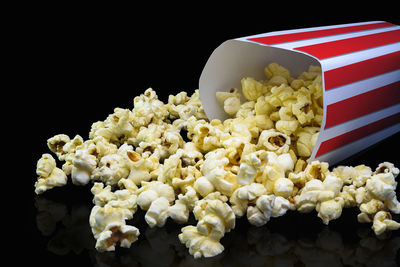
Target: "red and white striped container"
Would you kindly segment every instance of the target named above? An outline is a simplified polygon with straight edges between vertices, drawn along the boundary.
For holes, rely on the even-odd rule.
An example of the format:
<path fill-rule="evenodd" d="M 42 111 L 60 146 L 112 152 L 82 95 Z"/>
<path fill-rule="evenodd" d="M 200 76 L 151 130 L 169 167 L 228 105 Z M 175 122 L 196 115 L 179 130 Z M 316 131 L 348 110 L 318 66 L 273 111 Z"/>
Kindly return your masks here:
<path fill-rule="evenodd" d="M 323 106 L 324 110 L 323 121 L 319 137 L 310 160 L 317 159 L 334 164 L 400 131 L 400 26 L 382 21 L 366 22 L 272 32 L 229 40 L 221 44 L 212 54 L 206 64 L 199 81 L 200 96 L 205 110 L 210 119 L 217 118 L 225 120 L 226 116 L 215 97 L 215 92 L 228 90 L 233 87 L 240 88 L 240 78 L 248 76 L 258 79 L 265 79 L 263 69 L 268 63 L 275 62 L 288 68 L 294 77 L 307 69 L 309 65 L 320 65 L 323 73 Z"/>

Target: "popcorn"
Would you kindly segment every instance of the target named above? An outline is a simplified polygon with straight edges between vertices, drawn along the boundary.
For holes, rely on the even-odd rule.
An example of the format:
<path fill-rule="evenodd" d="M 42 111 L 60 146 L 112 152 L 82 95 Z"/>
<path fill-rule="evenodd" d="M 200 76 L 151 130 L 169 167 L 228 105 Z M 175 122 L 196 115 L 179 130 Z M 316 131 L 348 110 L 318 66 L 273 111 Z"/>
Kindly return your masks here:
<path fill-rule="evenodd" d="M 280 154 L 288 152 L 290 143 L 291 143 L 291 139 L 285 134 L 277 131 L 273 129 L 269 129 L 271 130 L 266 130 L 262 131 L 259 137 L 257 148 L 275 152 L 275 153 Z"/>
<path fill-rule="evenodd" d="M 254 116 L 256 114 L 255 111 L 255 101 L 247 101 L 242 104 L 236 114 L 236 118 L 246 118 Z"/>
<path fill-rule="evenodd" d="M 296 208 L 299 212 L 306 213 L 310 212 L 316 207 L 319 193 L 323 190 L 324 187 L 323 182 L 317 179 L 313 179 L 309 181 L 308 181 L 302 189 L 300 194 L 299 194 L 294 197 L 294 201 Z"/>
<path fill-rule="evenodd" d="M 373 221 L 373 224 L 372 228 L 377 236 L 381 234 L 387 230 L 396 230 L 400 228 L 400 223 L 393 221 L 391 216 L 389 212 L 381 211 L 380 211 L 375 214 Z"/>
<path fill-rule="evenodd" d="M 290 71 L 280 65 L 276 63 L 271 63 L 266 67 L 264 68 L 264 72 L 267 77 L 271 79 L 272 78 L 275 76 L 279 76 L 285 79 L 287 83 L 291 79 L 290 75 Z"/>
<path fill-rule="evenodd" d="M 92 175 L 93 179 L 97 180 L 101 180 L 107 184 L 113 185 L 117 184 L 120 179 L 125 178 L 129 175 L 130 170 L 128 165 L 123 156 L 123 154 L 128 152 L 128 151 L 132 152 L 133 148 L 127 144 L 123 144 L 119 149 L 117 153 L 108 155 L 102 157 L 99 163 L 97 168 L 93 170 Z"/>
<path fill-rule="evenodd" d="M 169 215 L 169 209 L 170 205 L 168 200 L 164 197 L 160 197 L 152 201 L 152 202 L 148 210 L 145 215 L 145 219 L 149 226 L 152 228 L 155 226 L 161 227 L 164 226 Z"/>
<path fill-rule="evenodd" d="M 252 101 L 257 100 L 257 98 L 261 96 L 265 93 L 266 93 L 268 89 L 266 86 L 252 78 L 248 77 L 249 78 L 243 78 L 241 81 L 242 88 L 242 92 L 244 96 L 248 101 Z"/>
<path fill-rule="evenodd" d="M 268 193 L 271 194 L 273 193 L 276 181 L 281 178 L 285 178 L 289 171 L 293 170 L 294 166 L 293 161 L 289 153 L 282 154 L 278 156 L 278 155 L 273 152 L 267 152 L 267 163 L 260 178 L 257 182 L 262 182 L 266 188 Z"/>
<path fill-rule="evenodd" d="M 242 185 L 246 185 L 252 183 L 260 170 L 261 170 L 261 161 L 258 157 L 257 153 L 254 152 L 244 157 L 241 164 L 240 163 L 240 168 L 237 177 L 238 184 Z"/>
<path fill-rule="evenodd" d="M 264 225 L 272 218 L 284 215 L 289 209 L 305 213 L 315 209 L 324 224 L 340 217 L 344 207 L 358 207 L 361 213 L 356 217 L 360 223 L 371 223 L 376 235 L 400 228 L 400 223 L 393 221 L 390 212 L 400 214 L 400 203 L 396 197 L 396 177 L 400 171 L 392 163 L 382 162 L 374 171 L 368 166 L 339 166 L 330 171 L 328 163 L 317 161 L 308 162 L 318 138 L 323 116 L 323 97 L 322 72 L 320 66 L 310 66 L 308 70 L 295 77 L 291 77 L 289 70 L 273 62 L 263 69 L 267 80 L 257 80 L 246 76 L 241 80 L 242 92 L 233 87 L 229 92 L 216 92 L 216 98 L 230 117 L 224 121 L 207 119 L 197 89 L 190 97 L 186 92 L 170 95 L 166 104 L 159 100 L 155 91 L 150 88 L 134 99 L 134 109 L 115 108 L 105 120 L 93 123 L 90 130 L 89 139 L 85 141 L 78 134 L 72 139 L 64 134 L 58 134 L 47 140 L 48 147 L 64 164 L 60 170 L 51 155 L 45 153 L 37 164 L 38 179 L 35 183 L 35 194 L 40 194 L 49 189 L 66 184 L 68 174 L 75 185 L 83 185 L 93 182 L 91 190 L 94 204 L 89 220 L 96 243 L 96 249 L 101 252 L 114 250 L 117 243 L 124 247 L 130 247 L 139 235 L 139 229 L 126 223 L 133 218 L 138 206 L 145 211 L 145 221 L 151 228 L 164 226 L 169 218 L 180 224 L 187 223 L 192 212 L 198 224 L 183 227 L 178 237 L 195 258 L 211 257 L 219 254 L 225 249 L 220 242 L 224 235 L 235 227 L 235 219 L 246 215 L 250 224 L 257 226 Z"/>
<path fill-rule="evenodd" d="M 142 186 L 136 191 L 136 195 L 138 196 L 137 200 L 137 204 L 141 207 L 140 208 L 144 210 L 148 210 L 153 201 L 160 197 L 164 197 L 165 198 L 171 203 L 175 200 L 175 194 L 173 189 L 170 185 L 162 183 L 163 182 L 157 181 L 153 181 L 149 182 L 142 182 Z"/>
<path fill-rule="evenodd" d="M 64 160 L 65 162 L 63 166 L 62 167 L 63 171 L 68 175 L 70 175 L 72 171 L 73 162 L 72 164 L 72 162 L 76 152 L 77 148 L 81 146 L 84 142 L 82 137 L 78 135 L 76 135 L 76 136 L 62 147 L 63 152 L 66 153 L 61 157 L 60 155 L 59 160 Z"/>
<path fill-rule="evenodd" d="M 382 201 L 375 199 L 371 199 L 369 202 L 363 203 L 359 206 L 359 208 L 361 212 L 358 216 L 358 221 L 361 222 L 371 222 L 371 220 L 376 213 L 384 209 L 384 204 Z"/>
<path fill-rule="evenodd" d="M 204 197 L 214 189 L 219 191 L 225 195 L 230 196 L 236 188 L 237 184 L 234 178 L 229 179 L 229 172 L 223 168 L 228 165 L 229 161 L 225 156 L 225 149 L 217 149 L 206 154 L 204 163 L 201 168 L 201 172 L 202 172 L 205 178 L 202 179 L 201 182 L 195 181 L 194 187 L 199 189 L 199 193 Z"/>
<path fill-rule="evenodd" d="M 344 206 L 345 202 L 343 198 L 339 196 L 341 190 L 343 185 L 343 181 L 339 178 L 333 175 L 328 174 L 323 182 L 319 179 L 315 178 L 306 183 L 305 187 L 302 189 L 301 194 L 295 197 L 294 199 L 297 210 L 301 212 L 310 212 L 315 208 L 318 213 L 318 217 L 322 219 L 324 224 L 328 224 L 330 220 L 336 219 L 340 217 L 342 210 Z"/>
<path fill-rule="evenodd" d="M 115 196 L 113 192 L 111 190 L 111 186 L 109 185 L 105 187 L 103 183 L 94 183 L 94 184 L 91 189 L 92 194 L 94 195 L 93 202 L 96 205 L 100 206 L 104 206 L 110 201 L 115 198 Z"/>
<path fill-rule="evenodd" d="M 328 167 L 329 169 L 329 164 L 325 162 L 321 162 L 317 160 L 315 160 L 308 164 L 305 170 L 304 169 L 305 176 L 307 180 L 316 179 L 320 179 L 318 180 L 324 181 L 324 180 L 329 173 Z"/>
<path fill-rule="evenodd" d="M 294 90 L 289 86 L 285 84 L 280 84 L 282 85 L 272 87 L 270 91 L 271 93 L 272 94 L 266 96 L 266 99 L 268 103 L 274 107 L 278 108 L 279 107 L 285 106 L 290 103 L 294 103 L 292 102 L 295 101 Z"/>
<path fill-rule="evenodd" d="M 56 167 L 56 163 L 54 158 L 49 154 L 43 154 L 37 163 L 37 167 L 36 172 L 38 176 L 37 181 L 35 184 L 35 194 L 41 194 L 50 189 L 56 187 L 65 185 L 67 182 L 67 177 L 65 173 L 60 169 Z"/>
<path fill-rule="evenodd" d="M 112 207 L 107 205 L 103 207 L 98 206 L 94 206 L 92 209 L 89 220 L 92 231 L 96 240 L 96 249 L 101 252 L 106 251 L 115 251 L 115 244 L 119 241 L 121 247 L 129 248 L 133 242 L 135 242 L 140 234 L 138 229 L 134 226 L 126 225 L 124 215 L 121 209 Z"/>
<path fill-rule="evenodd" d="M 189 119 L 187 129 L 188 127 L 188 137 L 192 139 L 192 141 L 201 152 L 207 152 L 215 149 L 221 146 L 218 137 L 221 132 L 210 124 L 204 121 L 196 122 L 195 117 L 191 117 L 194 119 Z"/>
<path fill-rule="evenodd" d="M 314 117 L 314 113 L 311 107 L 312 102 L 311 99 L 311 92 L 306 87 L 302 87 L 293 94 L 297 97 L 296 103 L 292 104 L 292 108 L 293 116 L 294 114 L 301 125 L 302 125 L 310 123 L 313 119 Z"/>
<path fill-rule="evenodd" d="M 235 190 L 229 200 L 232 205 L 231 207 L 237 218 L 242 217 L 246 212 L 248 205 L 249 201 L 253 201 L 254 200 L 265 193 L 266 192 L 266 188 L 261 184 L 257 183 L 251 183 L 251 184 L 243 186 Z"/>
<path fill-rule="evenodd" d="M 291 208 L 291 203 L 283 197 L 272 195 L 263 195 L 258 198 L 256 202 L 256 206 L 249 206 L 247 210 L 247 216 L 249 223 L 258 227 L 264 225 L 269 221 L 271 217 L 277 217 L 281 216 L 285 214 L 287 210 Z"/>
<path fill-rule="evenodd" d="M 185 192 L 189 189 L 188 188 L 193 186 L 196 179 L 200 178 L 202 174 L 201 173 L 197 168 L 196 166 L 187 166 L 189 167 L 182 168 L 181 171 L 181 176 L 179 177 L 174 177 L 172 180 L 172 187 L 174 188 L 175 192 Z"/>
<path fill-rule="evenodd" d="M 180 242 L 185 244 L 189 249 L 189 253 L 195 257 L 193 258 L 210 257 L 220 254 L 224 248 L 219 242 L 226 232 L 228 232 L 235 228 L 235 216 L 229 205 L 218 199 L 206 199 L 199 200 L 194 208 L 193 212 L 198 222 L 196 226 L 186 226 L 181 229 L 182 233 L 178 235 Z"/>
<path fill-rule="evenodd" d="M 386 173 L 379 173 L 374 175 L 369 179 L 367 180 L 366 184 L 366 188 L 367 192 L 371 194 L 372 196 L 377 198 L 381 200 L 391 200 L 395 198 L 396 198 L 395 187 L 396 182 L 393 175 L 390 171 Z"/>
<path fill-rule="evenodd" d="M 108 205 L 112 207 L 121 209 L 125 219 L 131 219 L 133 218 L 133 214 L 136 212 L 137 208 L 137 196 L 126 189 L 122 189 L 124 190 L 118 190 L 114 192 L 114 197 L 109 201 L 108 201 L 106 205 Z"/>
<path fill-rule="evenodd" d="M 398 175 L 400 171 L 399 169 L 394 166 L 395 165 L 389 162 L 384 162 L 379 164 L 374 173 L 374 174 L 387 173 L 392 173 L 392 174 L 395 179 Z"/>
<path fill-rule="evenodd" d="M 307 157 L 311 156 L 315 143 L 317 138 L 316 138 L 319 132 L 319 128 L 317 127 L 306 127 L 299 129 L 295 134 L 297 138 L 296 145 L 297 151 L 299 156 L 306 157 Z"/>
<path fill-rule="evenodd" d="M 136 127 L 147 126 L 150 122 L 157 123 L 165 119 L 168 115 L 168 110 L 166 106 L 162 101 L 158 100 L 158 97 L 153 89 L 149 88 L 144 93 L 139 96 L 134 98 L 134 107 L 132 111 L 133 118 L 132 121 L 133 126 Z"/>
<path fill-rule="evenodd" d="M 95 155 L 90 154 L 88 150 L 86 149 L 80 149 L 76 151 L 73 161 L 73 165 L 71 173 L 71 177 L 73 184 L 78 185 L 84 185 L 88 184 L 91 178 L 91 174 L 95 169 L 97 165 L 97 159 Z"/>
<path fill-rule="evenodd" d="M 225 112 L 231 116 L 235 115 L 240 108 L 241 103 L 240 98 L 240 94 L 239 94 L 237 89 L 236 88 L 232 88 L 229 92 L 217 92 L 216 95 L 218 102 L 222 104 Z"/>
<path fill-rule="evenodd" d="M 49 148 L 52 152 L 56 154 L 59 160 L 65 160 L 65 155 L 66 157 L 67 152 L 63 149 L 65 145 L 66 144 L 70 142 L 70 137 L 64 134 L 59 134 L 47 140 L 47 144 Z"/>
<path fill-rule="evenodd" d="M 287 198 L 292 195 L 293 190 L 294 186 L 293 182 L 290 179 L 286 178 L 280 178 L 275 181 L 273 190 L 274 194 L 274 195 L 279 196 L 286 198 Z"/>
<path fill-rule="evenodd" d="M 105 187 L 103 183 L 95 183 L 92 188 L 91 191 L 94 196 L 93 201 L 95 205 L 103 207 L 107 205 L 115 208 L 119 208 L 123 214 L 125 219 L 132 219 L 133 215 L 137 209 L 137 196 L 128 190 L 126 189 L 118 190 L 114 192 L 111 191 L 111 186 L 109 185 Z"/>
<path fill-rule="evenodd" d="M 158 181 L 172 185 L 172 179 L 176 177 L 180 177 L 181 170 L 182 166 L 182 162 L 180 158 L 181 158 L 185 150 L 179 149 L 176 153 L 164 161 L 164 166 L 163 164 L 162 170 L 158 178 Z"/>
<path fill-rule="evenodd" d="M 183 154 L 181 158 L 182 162 L 182 164 L 187 166 L 190 165 L 194 165 L 203 158 L 203 155 L 197 148 L 194 144 L 193 142 L 186 142 L 183 146 Z"/>
<path fill-rule="evenodd" d="M 197 192 L 190 186 L 188 186 L 185 194 L 179 194 L 177 200 L 175 200 L 175 204 L 169 208 L 169 215 L 175 222 L 180 223 L 184 223 L 188 221 L 189 215 L 189 211 L 190 213 L 193 209 L 196 203 L 199 199 L 197 195 Z"/>
<path fill-rule="evenodd" d="M 299 126 L 299 122 L 296 120 L 278 120 L 275 125 L 276 129 L 281 132 L 289 136 L 291 135 L 296 131 Z"/>
<path fill-rule="evenodd" d="M 320 217 L 323 221 L 323 223 L 327 225 L 329 222 L 331 220 L 339 218 L 342 212 L 342 208 L 344 207 L 344 200 L 340 197 L 335 197 L 337 198 L 327 200 L 322 202 L 317 205 L 316 209 L 318 213 L 318 217 Z"/>
<path fill-rule="evenodd" d="M 141 156 L 141 155 L 135 152 L 131 152 L 129 150 L 126 154 L 129 159 L 129 167 L 130 171 L 127 178 L 135 183 L 135 185 L 139 185 L 143 182 L 148 182 L 151 178 L 151 172 L 155 170 L 158 166 L 158 165 L 155 161 L 155 159 L 151 156 L 149 157 L 146 155 Z"/>
<path fill-rule="evenodd" d="M 114 113 L 108 116 L 104 122 L 97 122 L 93 124 L 91 130 L 89 134 L 89 138 L 93 139 L 98 136 L 102 137 L 106 140 L 112 143 L 117 144 L 121 144 L 135 133 L 134 128 L 132 124 L 134 120 L 134 115 L 131 111 L 127 109 L 115 108 Z"/>

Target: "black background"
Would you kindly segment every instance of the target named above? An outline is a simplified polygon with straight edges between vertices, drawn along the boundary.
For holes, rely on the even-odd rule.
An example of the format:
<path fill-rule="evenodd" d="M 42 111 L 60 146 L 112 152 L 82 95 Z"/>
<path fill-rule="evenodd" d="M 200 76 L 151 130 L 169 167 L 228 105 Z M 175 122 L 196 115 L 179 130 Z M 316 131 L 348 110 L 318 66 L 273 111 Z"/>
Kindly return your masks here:
<path fill-rule="evenodd" d="M 351 266 L 357 262 L 361 266 L 394 266 L 399 257 L 400 231 L 396 231 L 378 240 L 370 230 L 370 224 L 359 224 L 356 219 L 357 209 L 345 209 L 341 217 L 325 227 L 315 213 L 303 214 L 291 212 L 280 218 L 273 218 L 266 226 L 259 228 L 250 227 L 245 219 L 237 220 L 237 227 L 222 239 L 225 249 L 224 253 L 212 259 L 194 261 L 185 248 L 177 239 L 180 227 L 169 221 L 165 227 L 160 229 L 150 229 L 143 220 L 143 212 L 138 212 L 131 223 L 139 228 L 141 233 L 138 241 L 129 249 L 119 249 L 112 253 L 97 253 L 94 248 L 94 242 L 88 222 L 92 197 L 89 186 L 77 187 L 70 184 L 64 187 L 53 189 L 38 197 L 34 193 L 36 162 L 43 153 L 49 153 L 45 140 L 61 132 L 72 137 L 78 134 L 87 139 L 91 124 L 96 121 L 105 119 L 116 107 L 133 109 L 133 98 L 149 87 L 156 90 L 161 100 L 166 101 L 169 94 L 175 94 L 181 91 L 193 92 L 198 86 L 198 78 L 209 56 L 218 45 L 228 39 L 272 31 L 376 20 L 383 20 L 400 25 L 398 15 L 391 15 L 390 6 L 368 10 L 330 7 L 318 10 L 310 9 L 311 3 L 302 3 L 292 6 L 283 4 L 277 7 L 270 6 L 261 8 L 255 5 L 232 5 L 236 10 L 220 9 L 216 12 L 214 4 L 201 11 L 197 4 L 183 9 L 179 6 L 161 6 L 121 8 L 117 11 L 91 8 L 76 11 L 60 9 L 30 14 L 29 19 L 25 19 L 12 40 L 17 51 L 10 69 L 18 71 L 11 88 L 14 98 L 24 109 L 24 115 L 19 126 L 25 130 L 10 135 L 29 133 L 28 140 L 21 138 L 19 144 L 24 152 L 24 204 L 24 234 L 32 238 L 26 248 L 35 255 L 35 259 L 42 266 L 201 266 L 205 265 L 218 266 L 228 265 L 239 266 L 294 266 L 326 266 Z M 400 136 L 396 135 L 341 163 L 348 165 L 366 164 L 374 169 L 380 162 L 389 161 L 400 167 L 398 152 Z"/>

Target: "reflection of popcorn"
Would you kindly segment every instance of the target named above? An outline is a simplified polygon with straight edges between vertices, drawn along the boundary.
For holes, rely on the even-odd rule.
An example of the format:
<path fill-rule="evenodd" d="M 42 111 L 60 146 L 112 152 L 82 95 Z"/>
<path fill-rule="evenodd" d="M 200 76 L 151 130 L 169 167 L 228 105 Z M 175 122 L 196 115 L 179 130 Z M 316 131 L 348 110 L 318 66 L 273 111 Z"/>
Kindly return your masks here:
<path fill-rule="evenodd" d="M 43 154 L 37 163 L 37 167 L 36 172 L 39 177 L 35 185 L 35 194 L 41 194 L 49 189 L 53 188 L 57 186 L 64 186 L 67 182 L 67 177 L 65 173 L 60 169 L 56 167 L 56 162 L 54 158 L 49 154 Z"/>

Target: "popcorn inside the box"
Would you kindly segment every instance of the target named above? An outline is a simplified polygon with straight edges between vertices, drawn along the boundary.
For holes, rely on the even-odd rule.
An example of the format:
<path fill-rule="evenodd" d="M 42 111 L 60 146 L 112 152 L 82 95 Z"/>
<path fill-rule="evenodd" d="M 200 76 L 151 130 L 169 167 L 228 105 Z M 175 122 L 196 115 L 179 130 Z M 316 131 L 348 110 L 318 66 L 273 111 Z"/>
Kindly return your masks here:
<path fill-rule="evenodd" d="M 230 117 L 224 121 L 207 119 L 197 90 L 190 96 L 185 92 L 169 96 L 167 104 L 160 101 L 155 91 L 150 88 L 133 100 L 133 109 L 116 108 L 105 120 L 92 123 L 88 141 L 77 135 L 72 138 L 62 133 L 48 139 L 47 146 L 63 164 L 60 169 L 51 154 L 44 154 L 37 163 L 35 190 L 36 194 L 41 194 L 50 189 L 67 184 L 69 175 L 76 186 L 92 183 L 93 207 L 89 220 L 96 243 L 96 249 L 102 252 L 115 250 L 117 245 L 129 248 L 141 232 L 135 226 L 127 225 L 126 221 L 132 219 L 138 208 L 146 211 L 145 219 L 149 227 L 163 227 L 169 219 L 183 226 L 178 238 L 195 258 L 216 256 L 225 250 L 220 241 L 227 232 L 234 231 L 236 218 L 246 216 L 250 225 L 261 226 L 276 217 L 282 216 L 288 211 L 306 213 L 315 210 L 324 225 L 340 217 L 343 208 L 358 207 L 360 212 L 356 219 L 361 223 L 370 223 L 376 235 L 400 228 L 400 224 L 392 219 L 391 213 L 400 214 L 400 204 L 396 197 L 396 177 L 400 171 L 392 163 L 382 162 L 374 171 L 368 166 L 339 166 L 330 170 L 329 163 L 309 160 L 319 133 L 323 117 L 322 80 L 320 66 L 313 66 L 296 77 L 292 77 L 290 71 L 276 63 L 270 63 L 264 68 L 265 80 L 257 80 L 251 77 L 241 77 L 241 88 L 229 88 L 215 94 L 221 106 Z M 191 212 L 195 217 L 197 225 L 186 225 Z"/>

